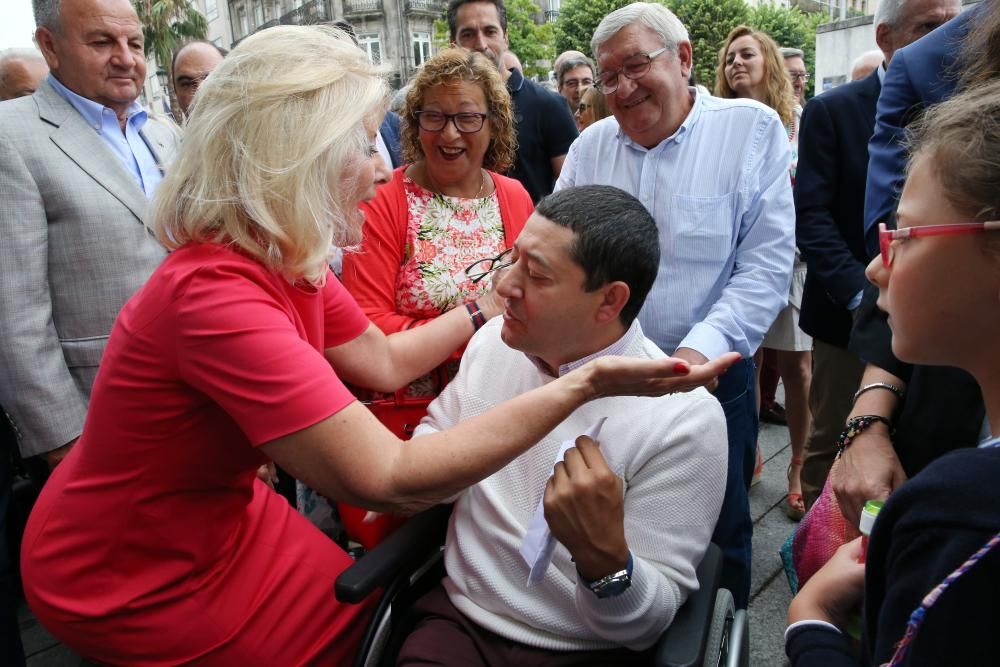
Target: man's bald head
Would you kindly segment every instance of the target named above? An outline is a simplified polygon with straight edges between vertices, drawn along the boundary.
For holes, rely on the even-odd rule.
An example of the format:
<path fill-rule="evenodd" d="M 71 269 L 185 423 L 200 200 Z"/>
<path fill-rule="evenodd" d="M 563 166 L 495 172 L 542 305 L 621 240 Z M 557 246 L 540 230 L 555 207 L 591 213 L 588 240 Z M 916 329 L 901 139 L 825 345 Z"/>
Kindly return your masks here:
<path fill-rule="evenodd" d="M 187 115 L 198 87 L 201 83 L 223 60 L 227 52 L 210 42 L 204 41 L 194 41 L 183 46 L 174 55 L 172 67 L 172 82 L 182 117 Z"/>
<path fill-rule="evenodd" d="M 0 100 L 8 100 L 33 94 L 49 70 L 47 64 L 40 53 L 32 49 L 11 49 L 0 52 Z"/>
<path fill-rule="evenodd" d="M 852 81 L 859 80 L 868 76 L 881 65 L 884 59 L 884 55 L 881 50 L 876 49 L 864 53 L 859 56 L 852 65 L 850 79 Z"/>

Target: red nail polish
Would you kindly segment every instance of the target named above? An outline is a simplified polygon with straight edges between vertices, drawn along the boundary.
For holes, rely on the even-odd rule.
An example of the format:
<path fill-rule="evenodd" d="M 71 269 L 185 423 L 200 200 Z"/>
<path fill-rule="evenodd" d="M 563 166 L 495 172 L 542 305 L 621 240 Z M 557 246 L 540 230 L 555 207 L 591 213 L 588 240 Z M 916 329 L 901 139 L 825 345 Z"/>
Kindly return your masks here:
<path fill-rule="evenodd" d="M 683 375 L 687 375 L 690 371 L 690 369 L 685 363 L 679 362 L 675 364 L 673 369 L 676 374 Z"/>

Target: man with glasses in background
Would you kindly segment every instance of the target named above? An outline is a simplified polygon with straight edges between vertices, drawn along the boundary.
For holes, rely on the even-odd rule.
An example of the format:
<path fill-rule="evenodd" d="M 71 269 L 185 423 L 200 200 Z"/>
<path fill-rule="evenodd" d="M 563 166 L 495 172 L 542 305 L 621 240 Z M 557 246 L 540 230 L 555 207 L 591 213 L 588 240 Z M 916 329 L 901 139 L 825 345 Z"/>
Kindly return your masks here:
<path fill-rule="evenodd" d="M 717 401 L 700 387 L 736 356 L 701 367 L 691 366 L 685 385 L 695 390 L 657 398 L 609 397 L 598 399 L 577 410 L 532 448 L 492 476 L 470 487 L 455 500 L 445 547 L 446 579 L 415 604 L 417 623 L 401 649 L 397 665 L 600 665 L 635 664 L 665 629 L 696 584 L 695 569 L 705 553 L 722 502 L 726 465 L 726 421 Z M 486 323 L 468 344 L 457 376 L 432 404 L 414 439 L 475 417 L 596 357 L 615 355 L 663 359 L 664 353 L 646 337 L 636 317 L 661 265 L 655 222 L 639 201 L 616 187 L 587 186 L 554 193 L 540 202 L 509 253 L 468 267 L 474 280 L 507 266 L 495 289 L 505 302 L 505 314 Z M 547 529 L 556 541 L 550 562 L 531 550 L 535 528 Z"/>
<path fill-rule="evenodd" d="M 209 41 L 203 40 L 191 40 L 175 51 L 172 62 L 171 75 L 175 95 L 179 108 L 175 114 L 181 123 L 187 116 L 197 89 L 205 79 L 224 59 L 228 51 Z"/>
<path fill-rule="evenodd" d="M 775 111 L 749 99 L 715 99 L 688 86 L 693 50 L 684 25 L 663 5 L 637 2 L 611 13 L 598 26 L 591 44 L 598 66 L 598 80 L 616 121 L 597 124 L 572 145 L 556 189 L 594 183 L 615 185 L 636 196 L 657 220 L 661 257 L 659 274 L 639 317 L 645 332 L 665 353 L 699 364 L 734 350 L 744 357 L 721 377 L 715 393 L 727 416 L 729 461 L 725 501 L 712 539 L 724 552 L 724 586 L 732 591 L 738 608 L 746 607 L 749 597 L 752 525 L 748 500 L 758 428 L 752 357 L 780 310 L 786 306 L 794 252 L 794 212 L 789 174 L 790 156 L 788 137 Z"/>
<path fill-rule="evenodd" d="M 803 108 L 806 103 L 806 85 L 809 80 L 809 75 L 804 62 L 804 53 L 801 49 L 793 48 L 781 48 L 780 52 L 784 59 L 785 68 L 793 89 L 797 104 Z"/>
<path fill-rule="evenodd" d="M 589 58 L 582 56 L 563 59 L 556 70 L 556 74 L 559 93 L 567 100 L 570 109 L 574 111 L 578 108 L 581 98 L 582 90 L 594 84 L 594 74 L 593 65 Z"/>

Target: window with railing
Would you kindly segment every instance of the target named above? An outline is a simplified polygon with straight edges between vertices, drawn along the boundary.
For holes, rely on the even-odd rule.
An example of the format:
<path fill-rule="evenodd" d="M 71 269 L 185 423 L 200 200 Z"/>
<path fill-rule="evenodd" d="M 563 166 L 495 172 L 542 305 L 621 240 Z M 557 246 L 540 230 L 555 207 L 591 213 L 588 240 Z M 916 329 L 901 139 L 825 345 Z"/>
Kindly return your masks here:
<path fill-rule="evenodd" d="M 370 60 L 374 64 L 381 64 L 382 60 L 382 47 L 379 34 L 375 33 L 358 34 L 358 42 L 360 47 L 365 50 Z"/>
<path fill-rule="evenodd" d="M 206 0 L 205 6 L 206 8 L 206 16 L 209 21 L 217 19 L 219 15 L 218 6 L 218 0 Z"/>
<path fill-rule="evenodd" d="M 413 63 L 414 67 L 419 67 L 431 57 L 431 37 L 430 33 L 422 32 L 412 32 L 413 58 Z"/>

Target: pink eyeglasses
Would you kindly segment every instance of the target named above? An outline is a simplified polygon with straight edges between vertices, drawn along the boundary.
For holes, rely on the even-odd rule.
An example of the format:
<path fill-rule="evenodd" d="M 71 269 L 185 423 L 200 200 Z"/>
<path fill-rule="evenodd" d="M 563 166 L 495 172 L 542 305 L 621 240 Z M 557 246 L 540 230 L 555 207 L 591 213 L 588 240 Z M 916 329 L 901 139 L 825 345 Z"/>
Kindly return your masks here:
<path fill-rule="evenodd" d="M 927 236 L 956 235 L 1000 230 L 1000 221 L 989 221 L 985 222 L 932 225 L 889 230 L 884 223 L 879 223 L 879 241 L 881 256 L 884 267 L 889 268 L 892 264 L 894 256 L 892 241 Z"/>

